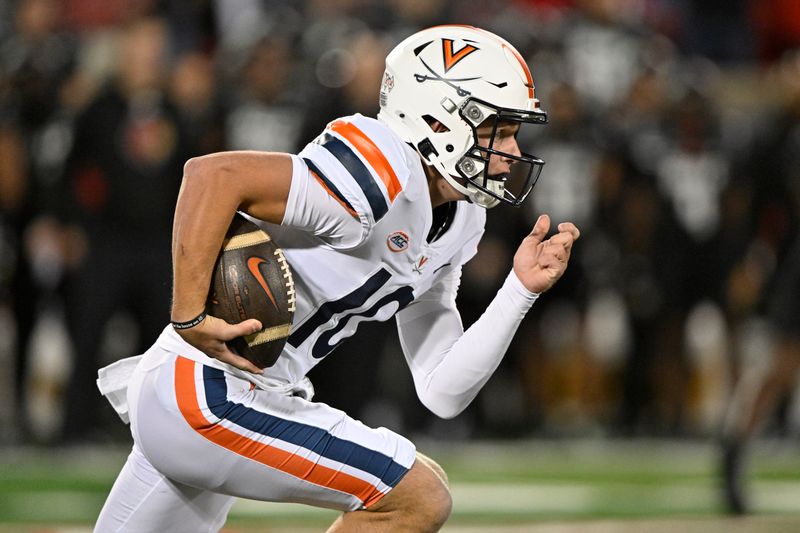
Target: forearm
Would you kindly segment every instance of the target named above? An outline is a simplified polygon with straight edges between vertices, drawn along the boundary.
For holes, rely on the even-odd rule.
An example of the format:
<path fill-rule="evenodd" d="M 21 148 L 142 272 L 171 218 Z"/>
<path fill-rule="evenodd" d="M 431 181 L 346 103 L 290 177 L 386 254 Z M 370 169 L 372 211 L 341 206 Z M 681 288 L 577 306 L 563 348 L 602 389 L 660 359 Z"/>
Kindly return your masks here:
<path fill-rule="evenodd" d="M 189 160 L 184 168 L 184 176 L 176 207 L 173 229 L 173 297 L 172 320 L 185 321 L 194 318 L 204 309 L 212 271 L 226 232 L 236 211 L 241 210 L 263 221 L 280 223 L 284 215 L 292 174 L 292 163 L 289 154 L 240 151 L 213 154 Z"/>
<path fill-rule="evenodd" d="M 173 228 L 172 253 L 173 263 L 173 290 L 172 321 L 184 321 L 192 319 L 204 309 L 212 270 L 227 228 L 239 204 L 239 198 L 234 195 L 221 193 L 229 179 L 225 167 L 208 160 L 217 156 L 206 156 L 206 158 L 190 159 L 184 167 L 184 175 L 176 207 Z"/>
<path fill-rule="evenodd" d="M 407 315 L 408 321 L 401 325 L 401 338 L 411 367 L 419 397 L 428 408 L 440 417 L 450 418 L 460 413 L 474 398 L 499 365 L 520 323 L 537 296 L 527 291 L 512 272 L 481 317 L 466 331 L 461 330 L 457 313 L 453 306 L 449 312 L 442 308 L 425 313 L 423 307 L 417 316 Z M 427 334 L 419 335 L 423 327 L 427 330 Z"/>

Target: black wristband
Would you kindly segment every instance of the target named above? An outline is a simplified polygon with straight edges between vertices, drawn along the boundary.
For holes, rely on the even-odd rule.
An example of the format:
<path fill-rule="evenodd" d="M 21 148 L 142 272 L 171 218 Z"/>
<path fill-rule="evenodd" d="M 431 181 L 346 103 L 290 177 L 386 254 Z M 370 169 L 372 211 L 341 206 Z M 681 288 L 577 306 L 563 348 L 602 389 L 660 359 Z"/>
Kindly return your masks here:
<path fill-rule="evenodd" d="M 207 314 L 204 309 L 198 316 L 190 320 L 185 322 L 181 322 L 171 321 L 171 325 L 172 325 L 174 329 L 179 330 L 189 329 L 194 327 L 198 325 L 206 318 Z"/>

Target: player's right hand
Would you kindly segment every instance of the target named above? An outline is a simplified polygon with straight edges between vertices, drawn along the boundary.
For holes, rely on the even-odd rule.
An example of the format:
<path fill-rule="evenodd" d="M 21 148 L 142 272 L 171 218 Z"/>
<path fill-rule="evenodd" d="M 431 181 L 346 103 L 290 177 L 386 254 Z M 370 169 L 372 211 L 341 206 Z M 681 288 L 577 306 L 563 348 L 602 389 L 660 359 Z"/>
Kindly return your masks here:
<path fill-rule="evenodd" d="M 263 374 L 263 370 L 259 368 L 248 360 L 232 351 L 226 342 L 241 336 L 256 333 L 262 329 L 261 323 L 255 319 L 249 319 L 237 324 L 232 324 L 208 314 L 205 319 L 198 325 L 189 329 L 175 330 L 184 340 L 207 355 L 218 360 L 242 370 L 257 374 Z"/>

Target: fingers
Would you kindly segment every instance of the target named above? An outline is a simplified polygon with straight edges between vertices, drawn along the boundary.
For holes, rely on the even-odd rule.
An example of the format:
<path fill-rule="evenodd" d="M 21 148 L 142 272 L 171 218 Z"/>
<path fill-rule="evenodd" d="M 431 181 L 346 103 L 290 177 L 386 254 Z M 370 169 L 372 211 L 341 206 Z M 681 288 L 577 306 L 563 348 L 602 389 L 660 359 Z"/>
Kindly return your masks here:
<path fill-rule="evenodd" d="M 570 222 L 559 223 L 558 228 L 559 232 L 566 233 L 570 233 L 575 241 L 580 237 L 580 232 L 578 228 L 574 224 Z"/>
<path fill-rule="evenodd" d="M 542 242 L 544 238 L 550 229 L 550 219 L 548 215 L 544 214 L 539 216 L 529 236 L 533 238 L 536 242 Z"/>
<path fill-rule="evenodd" d="M 567 222 L 558 224 L 558 233 L 554 235 L 543 243 L 543 260 L 548 263 L 548 266 L 554 266 L 559 263 L 565 265 L 569 260 L 574 241 L 580 237 L 580 232 L 576 226 L 572 223 Z"/>
<path fill-rule="evenodd" d="M 263 374 L 264 371 L 245 358 L 236 354 L 230 350 L 227 346 L 223 344 L 224 349 L 217 358 L 219 360 L 242 370 L 256 374 Z"/>
<path fill-rule="evenodd" d="M 546 241 L 546 245 L 560 248 L 568 252 L 570 251 L 574 242 L 574 239 L 571 233 L 558 233 Z"/>
<path fill-rule="evenodd" d="M 558 245 L 547 246 L 540 258 L 540 264 L 545 267 L 549 268 L 554 267 L 562 267 L 568 262 L 570 255 L 569 251 L 565 250 L 562 246 Z"/>
<path fill-rule="evenodd" d="M 549 231 L 551 223 L 548 214 L 541 214 L 538 218 L 529 236 L 531 236 L 535 239 L 540 242 L 544 241 L 544 238 Z M 558 232 L 551 240 L 561 235 L 568 235 L 572 243 L 580 237 L 580 231 L 572 222 L 564 222 L 557 225 Z M 567 242 L 564 237 L 559 237 L 558 242 Z"/>
<path fill-rule="evenodd" d="M 223 342 L 217 359 L 242 370 L 261 375 L 264 371 L 247 359 L 235 353 Z M 222 338 L 227 341 L 246 335 L 256 333 L 262 329 L 262 324 L 257 319 L 249 319 L 237 324 L 231 324 L 225 323 L 226 327 Z"/>
<path fill-rule="evenodd" d="M 558 227 L 559 232 L 549 239 L 548 239 L 547 244 L 554 245 L 560 245 L 568 252 L 570 251 L 573 244 L 580 236 L 580 232 L 574 224 L 568 222 L 559 224 Z"/>
<path fill-rule="evenodd" d="M 254 319 L 249 319 L 237 324 L 231 324 L 225 323 L 225 328 L 220 331 L 220 338 L 227 341 L 232 340 L 241 336 L 253 334 L 261 330 L 262 326 L 258 320 Z"/>
<path fill-rule="evenodd" d="M 232 351 L 226 342 L 242 336 L 251 334 L 261 330 L 262 325 L 258 320 L 250 319 L 237 324 L 230 324 L 218 318 L 209 315 L 198 327 L 178 332 L 186 341 L 211 357 L 245 371 L 257 374 L 263 374 L 263 370 L 259 368 L 250 361 Z"/>

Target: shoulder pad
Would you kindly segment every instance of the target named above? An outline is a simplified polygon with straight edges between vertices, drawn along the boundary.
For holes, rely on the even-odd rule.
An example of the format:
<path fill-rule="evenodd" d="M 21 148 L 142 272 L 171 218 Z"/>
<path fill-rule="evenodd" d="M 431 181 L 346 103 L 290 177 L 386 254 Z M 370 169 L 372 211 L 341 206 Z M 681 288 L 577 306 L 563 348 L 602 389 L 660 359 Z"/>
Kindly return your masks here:
<path fill-rule="evenodd" d="M 322 134 L 299 154 L 315 176 L 348 211 L 366 219 L 370 226 L 376 223 L 388 212 L 398 195 L 403 193 L 411 172 L 402 141 L 381 122 L 358 114 L 332 121 Z"/>

